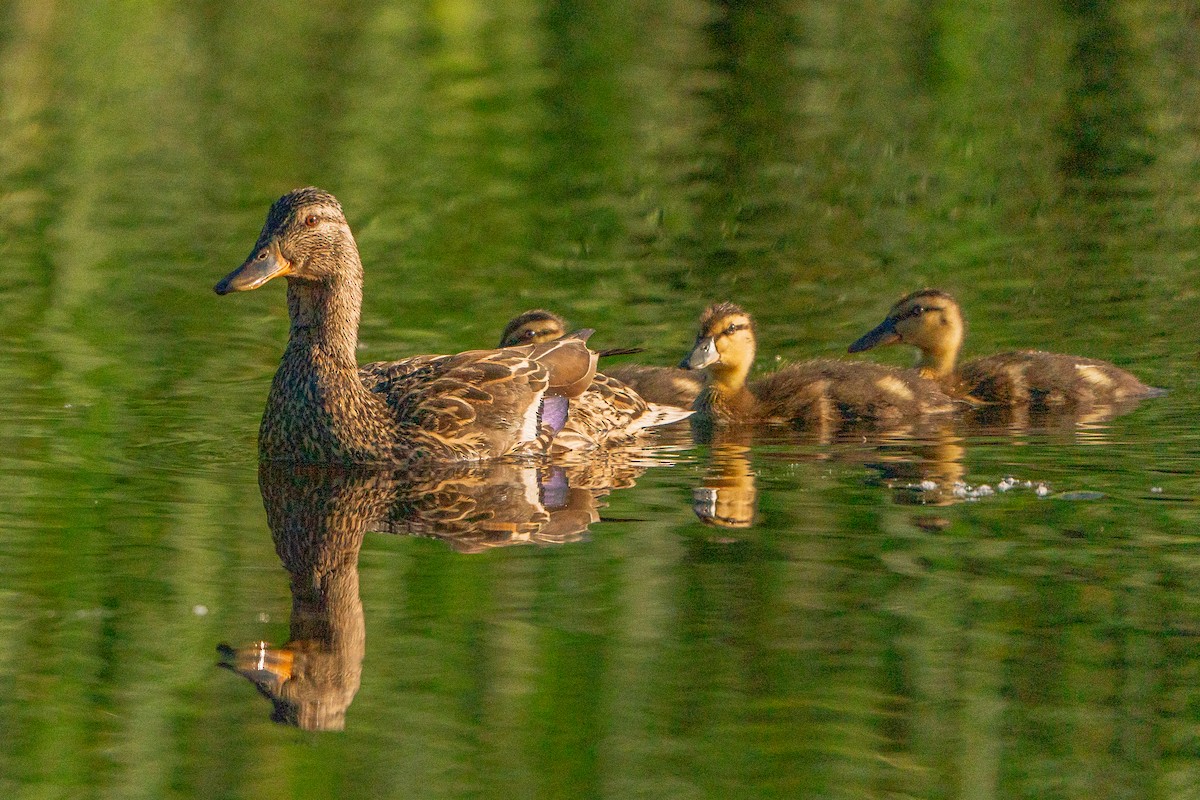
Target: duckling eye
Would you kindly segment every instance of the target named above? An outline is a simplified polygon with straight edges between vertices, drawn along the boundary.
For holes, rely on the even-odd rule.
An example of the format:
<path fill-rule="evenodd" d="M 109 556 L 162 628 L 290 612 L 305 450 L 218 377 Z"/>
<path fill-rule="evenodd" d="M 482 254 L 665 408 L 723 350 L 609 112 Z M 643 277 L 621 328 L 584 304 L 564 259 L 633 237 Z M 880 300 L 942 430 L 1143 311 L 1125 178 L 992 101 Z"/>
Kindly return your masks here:
<path fill-rule="evenodd" d="M 304 225 L 310 228 L 316 227 L 319 221 L 318 216 L 314 214 L 309 214 L 304 220 Z"/>

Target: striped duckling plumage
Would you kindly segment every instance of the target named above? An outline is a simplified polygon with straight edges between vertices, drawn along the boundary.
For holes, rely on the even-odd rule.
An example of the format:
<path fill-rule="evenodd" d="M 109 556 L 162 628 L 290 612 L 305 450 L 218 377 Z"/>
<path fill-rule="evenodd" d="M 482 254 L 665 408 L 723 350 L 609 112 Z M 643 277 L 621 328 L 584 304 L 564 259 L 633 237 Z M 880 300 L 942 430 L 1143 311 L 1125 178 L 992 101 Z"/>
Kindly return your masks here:
<path fill-rule="evenodd" d="M 288 279 L 289 341 L 273 381 L 259 433 L 259 453 L 262 460 L 317 464 L 409 464 L 425 461 L 472 461 L 512 454 L 548 452 L 555 433 L 565 420 L 567 400 L 582 393 L 592 381 L 597 357 L 585 344 L 586 335 L 570 336 L 548 343 L 498 350 L 481 350 L 449 355 L 429 355 L 359 366 L 355 363 L 364 274 L 358 249 L 339 202 L 329 193 L 312 187 L 293 191 L 274 203 L 249 258 L 214 287 L 218 294 L 252 290 L 279 276 Z"/>
<path fill-rule="evenodd" d="M 961 365 L 957 363 L 965 332 L 965 323 L 959 304 L 949 293 L 935 289 L 925 289 L 907 295 L 894 304 L 882 322 L 851 345 L 848 351 L 857 352 L 894 343 L 910 344 L 921 352 L 917 366 L 922 375 L 939 382 L 949 393 L 980 403 L 1048 408 L 1083 408 L 1112 405 L 1162 394 L 1163 390 L 1147 386 L 1130 373 L 1103 360 L 1031 350 L 1005 352 L 978 358 Z"/>
<path fill-rule="evenodd" d="M 755 358 L 756 344 L 754 325 L 750 315 L 733 303 L 721 303 L 710 306 L 702 315 L 695 344 L 687 362 L 692 369 L 704 369 L 708 378 L 694 405 L 698 420 L 716 423 L 747 423 L 790 422 L 804 427 L 827 428 L 854 421 L 890 424 L 910 422 L 924 415 L 952 411 L 956 405 L 934 382 L 923 379 L 913 371 L 906 371 L 875 364 L 822 359 L 791 363 L 774 373 L 748 383 L 747 379 Z"/>
<path fill-rule="evenodd" d="M 691 409 L 649 402 L 636 391 L 611 375 L 597 372 L 584 392 L 571 400 L 565 425 L 555 438 L 555 449 L 578 450 L 633 440 L 651 428 L 681 420 L 691 416 Z M 534 309 L 523 313 L 512 319 L 505 328 L 500 339 L 500 347 L 517 347 L 561 341 L 567 329 L 563 318 L 549 311 Z M 600 351 L 602 356 L 612 351 Z"/>

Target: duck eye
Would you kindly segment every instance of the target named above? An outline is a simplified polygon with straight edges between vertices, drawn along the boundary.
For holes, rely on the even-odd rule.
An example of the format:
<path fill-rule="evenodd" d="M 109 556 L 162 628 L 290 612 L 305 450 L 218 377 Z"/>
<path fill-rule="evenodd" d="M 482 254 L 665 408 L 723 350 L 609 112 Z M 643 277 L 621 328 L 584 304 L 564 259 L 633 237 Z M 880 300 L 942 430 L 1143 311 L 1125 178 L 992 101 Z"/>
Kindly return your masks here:
<path fill-rule="evenodd" d="M 307 227 L 312 228 L 316 226 L 319 222 L 319 218 L 314 214 L 310 214 L 304 219 L 304 223 Z"/>

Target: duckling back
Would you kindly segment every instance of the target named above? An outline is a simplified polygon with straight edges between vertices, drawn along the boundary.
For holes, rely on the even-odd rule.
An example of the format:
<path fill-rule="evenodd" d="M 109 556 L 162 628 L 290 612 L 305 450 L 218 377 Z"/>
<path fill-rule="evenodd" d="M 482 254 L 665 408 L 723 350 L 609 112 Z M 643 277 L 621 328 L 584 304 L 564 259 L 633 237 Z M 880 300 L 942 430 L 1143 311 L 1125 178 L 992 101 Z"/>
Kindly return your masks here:
<path fill-rule="evenodd" d="M 703 374 L 699 371 L 670 367 L 630 364 L 622 364 L 604 368 L 605 374 L 622 382 L 632 388 L 644 399 L 650 402 L 683 408 L 690 408 L 703 386 Z"/>
<path fill-rule="evenodd" d="M 749 384 L 757 403 L 756 413 L 761 419 L 818 425 L 857 420 L 880 423 L 891 423 L 912 420 L 927 414 L 943 413 L 954 410 L 955 402 L 932 381 L 922 378 L 914 370 L 902 370 L 871 363 L 818 359 L 788 365 L 779 371 Z"/>
<path fill-rule="evenodd" d="M 957 391 L 986 402 L 1008 405 L 1030 405 L 1035 407 L 1058 408 L 1107 405 L 1164 394 L 1163 390 L 1145 385 L 1130 373 L 1102 360 L 1030 350 L 999 353 L 979 358 L 962 365 L 957 376 L 958 384 Z"/>

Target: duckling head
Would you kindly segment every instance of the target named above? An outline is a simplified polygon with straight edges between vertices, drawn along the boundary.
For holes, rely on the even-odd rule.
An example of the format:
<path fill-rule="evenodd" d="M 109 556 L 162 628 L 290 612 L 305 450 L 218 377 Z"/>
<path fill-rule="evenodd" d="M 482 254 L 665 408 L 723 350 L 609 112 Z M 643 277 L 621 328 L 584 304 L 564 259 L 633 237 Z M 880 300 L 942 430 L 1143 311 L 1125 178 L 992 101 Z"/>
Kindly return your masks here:
<path fill-rule="evenodd" d="M 679 366 L 689 369 L 707 369 L 716 382 L 731 385 L 743 383 L 754 361 L 756 344 L 753 322 L 749 315 L 735 304 L 726 302 L 712 305 L 701 316 L 699 331 L 692 351 Z"/>
<path fill-rule="evenodd" d="M 278 199 L 271 207 L 254 248 L 243 264 L 220 281 L 213 289 L 219 295 L 256 289 L 276 277 L 288 277 L 289 283 L 328 284 L 347 277 L 361 279 L 361 264 L 356 245 L 340 203 L 331 193 L 313 187 L 294 190 Z"/>
<path fill-rule="evenodd" d="M 542 343 L 555 340 L 566 334 L 566 324 L 564 319 L 556 314 L 542 309 L 534 309 L 525 312 L 512 319 L 505 328 L 500 339 L 500 348 L 526 344 Z"/>
<path fill-rule="evenodd" d="M 921 352 L 918 366 L 926 377 L 941 378 L 951 374 L 964 336 L 964 323 L 959 305 L 949 293 L 934 289 L 925 289 L 905 296 L 894 305 L 881 323 L 850 345 L 849 352 L 856 353 L 876 347 L 901 342 L 918 348 Z"/>

